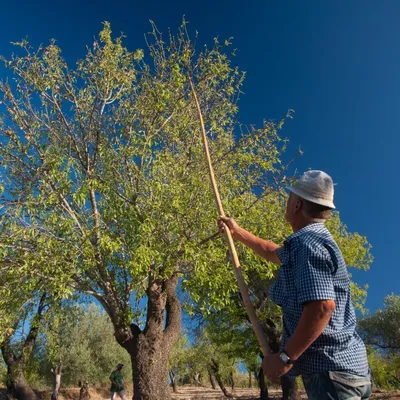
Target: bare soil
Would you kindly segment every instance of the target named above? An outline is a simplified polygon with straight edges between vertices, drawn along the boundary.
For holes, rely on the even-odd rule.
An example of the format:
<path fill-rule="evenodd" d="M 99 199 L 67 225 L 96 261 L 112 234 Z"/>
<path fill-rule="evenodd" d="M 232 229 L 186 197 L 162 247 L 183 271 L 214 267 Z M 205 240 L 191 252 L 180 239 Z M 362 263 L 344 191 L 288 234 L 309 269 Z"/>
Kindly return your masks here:
<path fill-rule="evenodd" d="M 179 388 L 179 393 L 173 395 L 173 400 L 224 400 L 227 398 L 218 390 L 213 390 L 210 388 L 188 387 Z M 236 389 L 233 393 L 234 399 L 241 400 L 254 400 L 259 399 L 258 395 L 259 391 L 255 389 Z M 372 395 L 371 399 L 400 400 L 400 392 L 389 392 L 377 391 Z M 281 390 L 269 390 L 270 399 L 281 400 Z M 302 398 L 307 399 L 305 392 L 302 392 Z"/>
<path fill-rule="evenodd" d="M 220 390 L 214 390 L 209 388 L 185 386 L 185 387 L 178 387 L 178 393 L 172 395 L 173 400 L 224 400 L 226 399 Z M 255 400 L 259 398 L 258 395 L 259 391 L 255 389 L 236 389 L 233 393 L 233 400 Z M 80 389 L 78 388 L 66 388 L 60 390 L 59 400 L 78 400 Z M 390 400 L 400 400 L 400 392 L 392 392 L 376 391 L 373 395 L 371 399 Z M 91 400 L 106 400 L 110 399 L 110 394 L 107 389 L 91 388 L 90 390 Z M 278 390 L 270 390 L 270 395 L 271 399 L 277 400 L 281 399 L 281 392 Z M 51 395 L 51 391 L 42 391 L 40 393 L 42 400 L 50 400 Z M 14 400 L 7 397 L 5 389 L 0 388 L 0 400 Z M 307 399 L 306 393 L 303 393 L 302 398 Z M 131 399 L 132 393 L 128 393 L 128 399 Z"/>

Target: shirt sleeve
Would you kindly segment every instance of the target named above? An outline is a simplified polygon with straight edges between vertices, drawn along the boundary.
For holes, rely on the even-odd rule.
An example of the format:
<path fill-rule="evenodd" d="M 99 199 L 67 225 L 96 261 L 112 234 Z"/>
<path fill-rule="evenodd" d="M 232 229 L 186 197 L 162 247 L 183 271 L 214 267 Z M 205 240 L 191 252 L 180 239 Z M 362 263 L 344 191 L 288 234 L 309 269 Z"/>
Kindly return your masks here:
<path fill-rule="evenodd" d="M 285 244 L 277 249 L 276 248 L 276 253 L 282 265 L 287 264 L 289 261 L 289 250 L 287 245 Z"/>
<path fill-rule="evenodd" d="M 336 298 L 333 281 L 333 273 L 332 263 L 329 256 L 329 253 L 320 246 L 312 246 L 300 244 L 294 254 L 295 260 L 295 283 L 297 291 L 297 299 L 300 305 L 310 301 L 323 300 L 336 300 Z"/>

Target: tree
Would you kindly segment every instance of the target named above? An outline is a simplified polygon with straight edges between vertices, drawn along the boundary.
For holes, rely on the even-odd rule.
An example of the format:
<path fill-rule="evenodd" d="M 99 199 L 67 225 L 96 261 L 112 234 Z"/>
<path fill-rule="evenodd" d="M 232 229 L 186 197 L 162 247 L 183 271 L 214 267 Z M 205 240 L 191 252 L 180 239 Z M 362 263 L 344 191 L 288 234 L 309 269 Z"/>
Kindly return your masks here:
<path fill-rule="evenodd" d="M 373 383 L 377 388 L 391 390 L 400 388 L 400 359 L 399 355 L 383 353 L 375 348 L 368 346 L 367 350 L 369 366 L 371 370 L 372 379 Z"/>
<path fill-rule="evenodd" d="M 25 400 L 37 400 L 38 397 L 28 383 L 25 376 L 25 367 L 27 362 L 33 351 L 34 345 L 36 341 L 42 321 L 48 309 L 46 302 L 47 298 L 46 293 L 42 293 L 37 303 L 30 304 L 30 307 L 23 307 L 23 313 L 25 313 L 25 318 L 22 318 L 22 312 L 19 319 L 14 320 L 13 328 L 9 328 L 2 336 L 0 347 L 3 359 L 7 367 L 6 382 L 7 389 L 18 399 Z M 22 331 L 17 340 L 15 333 L 19 329 Z M 24 334 L 26 326 L 28 327 L 28 333 Z M 36 305 L 36 308 L 33 312 L 32 310 Z"/>
<path fill-rule="evenodd" d="M 36 395 L 30 386 L 26 374 L 26 370 L 39 335 L 40 329 L 44 322 L 57 307 L 55 300 L 57 296 L 53 296 L 51 284 L 46 284 L 42 278 L 30 275 L 30 271 L 26 267 L 24 256 L 26 249 L 25 244 L 16 245 L 13 241 L 14 237 L 11 228 L 2 222 L 6 219 L 6 212 L 0 206 L 0 235 L 4 240 L 0 241 L 1 262 L 0 267 L 0 346 L 2 357 L 7 368 L 5 382 L 8 389 L 17 399 L 37 399 Z M 24 274 L 20 274 L 14 269 L 17 265 L 19 270 L 25 270 Z"/>
<path fill-rule="evenodd" d="M 257 217 L 250 209 L 262 210 L 268 204 L 268 193 L 285 182 L 284 169 L 280 164 L 280 155 L 286 144 L 277 134 L 283 123 L 266 122 L 262 128 L 240 129 L 236 119 L 237 105 L 244 74 L 231 65 L 228 40 L 223 46 L 216 40 L 212 47 L 198 50 L 187 34 L 185 20 L 177 36 L 170 35 L 166 43 L 155 26 L 147 44 L 151 63 L 147 63 L 142 50 L 130 52 L 122 45 L 122 38 L 112 39 L 110 25 L 106 23 L 99 37 L 75 69 L 68 67 L 54 41 L 35 50 L 25 41 L 16 44 L 24 54 L 2 59 L 12 75 L 13 83 L 1 82 L 0 89 L 3 114 L 0 121 L 0 134 L 3 145 L 0 149 L 3 223 L 8 232 L 1 237 L 2 248 L 1 261 L 19 284 L 26 284 L 28 277 L 41 278 L 56 293 L 65 298 L 76 292 L 93 296 L 110 316 L 118 343 L 127 350 L 132 360 L 135 400 L 170 399 L 167 359 L 180 333 L 181 305 L 175 293 L 179 276 L 185 283 L 185 291 L 197 287 L 195 294 L 211 285 L 212 289 L 223 286 L 217 297 L 209 297 L 210 307 L 220 304 L 236 289 L 235 277 L 227 269 L 225 246 L 215 233 L 215 210 L 208 182 L 204 177 L 204 163 L 197 111 L 190 93 L 189 74 L 194 82 L 204 114 L 217 176 L 222 183 L 220 190 L 230 212 L 237 215 Z M 144 319 L 139 305 L 142 298 L 146 303 Z M 19 259 L 9 258 L 10 252 L 18 252 Z"/>
<path fill-rule="evenodd" d="M 169 374 L 172 388 L 175 393 L 177 392 L 177 379 L 184 376 L 186 372 L 188 354 L 187 341 L 187 335 L 181 335 L 178 341 L 175 345 L 169 357 L 168 364 Z"/>
<path fill-rule="evenodd" d="M 358 321 L 361 335 L 366 343 L 369 345 L 368 352 L 368 357 L 374 383 L 377 387 L 388 389 L 395 389 L 400 387 L 400 296 L 392 294 L 385 298 L 383 309 L 378 309 L 373 315 L 368 315 L 364 318 Z"/>
<path fill-rule="evenodd" d="M 393 294 L 386 297 L 383 310 L 378 309 L 373 315 L 366 316 L 364 319 L 359 320 L 359 325 L 363 337 L 366 343 L 370 344 L 370 345 L 389 352 L 400 354 L 400 297 Z"/>
<path fill-rule="evenodd" d="M 205 378 L 208 376 L 212 387 L 215 388 L 215 381 L 217 382 L 221 390 L 226 397 L 233 397 L 231 393 L 226 389 L 225 382 L 230 382 L 234 387 L 233 377 L 233 373 L 236 369 L 236 357 L 232 349 L 232 344 L 228 342 L 223 343 L 215 341 L 212 338 L 209 334 L 210 333 L 207 329 L 201 331 L 198 337 L 195 346 L 191 347 L 192 352 L 190 365 L 193 373 L 199 377 Z M 197 377 L 198 384 L 200 383 Z"/>
<path fill-rule="evenodd" d="M 129 355 L 117 344 L 113 335 L 113 328 L 108 315 L 93 303 L 88 305 L 72 305 L 68 307 L 47 325 L 44 331 L 44 341 L 40 353 L 41 364 L 39 368 L 42 375 L 49 377 L 49 371 L 62 364 L 63 370 L 63 383 L 68 386 L 76 386 L 80 382 L 88 382 L 92 385 L 102 383 L 109 384 L 109 375 L 119 362 L 125 365 L 126 375 L 131 372 Z"/>

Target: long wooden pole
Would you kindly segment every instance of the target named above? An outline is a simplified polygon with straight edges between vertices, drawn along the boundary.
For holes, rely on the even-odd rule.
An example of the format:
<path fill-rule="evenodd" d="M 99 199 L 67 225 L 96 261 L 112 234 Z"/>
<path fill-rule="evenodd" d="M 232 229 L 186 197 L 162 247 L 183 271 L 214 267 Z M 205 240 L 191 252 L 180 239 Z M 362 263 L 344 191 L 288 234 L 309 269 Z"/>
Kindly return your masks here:
<path fill-rule="evenodd" d="M 234 269 L 241 295 L 243 303 L 248 315 L 254 332 L 261 348 L 264 356 L 270 354 L 269 346 L 265 334 L 257 317 L 252 303 L 249 294 L 247 286 L 244 280 L 234 242 L 229 228 L 225 226 L 225 234 L 229 248 L 230 256 Z M 189 81 L 199 116 L 201 126 L 204 149 L 208 167 L 208 169 L 215 200 L 217 205 L 220 216 L 225 216 L 224 211 L 219 193 L 211 160 L 208 143 L 202 112 L 200 106 L 194 86 L 191 77 L 189 77 Z"/>

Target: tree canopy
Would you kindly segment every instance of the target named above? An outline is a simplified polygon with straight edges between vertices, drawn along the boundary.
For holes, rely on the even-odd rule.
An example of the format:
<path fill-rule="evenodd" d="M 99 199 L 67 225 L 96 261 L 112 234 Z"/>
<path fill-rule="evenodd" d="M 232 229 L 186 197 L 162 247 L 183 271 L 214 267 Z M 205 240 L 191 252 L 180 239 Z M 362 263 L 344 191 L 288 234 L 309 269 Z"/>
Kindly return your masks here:
<path fill-rule="evenodd" d="M 152 24 L 152 33 L 147 36 L 147 49 L 130 51 L 123 44 L 123 37 L 113 38 L 110 23 L 105 23 L 99 37 L 75 65 L 68 65 L 55 41 L 34 49 L 26 40 L 16 43 L 16 54 L 2 59 L 11 79 L 0 81 L 0 211 L 0 313 L 8 316 L 0 321 L 0 342 L 19 317 L 19 312 L 31 298 L 45 292 L 55 301 L 69 298 L 76 293 L 92 296 L 104 307 L 112 322 L 117 340 L 133 356 L 149 360 L 156 359 L 166 369 L 168 355 L 180 332 L 181 305 L 176 293 L 178 285 L 184 292 L 188 310 L 206 315 L 219 310 L 237 310 L 237 287 L 234 274 L 229 264 L 225 244 L 216 232 L 217 212 L 206 174 L 198 114 L 191 92 L 190 79 L 194 83 L 204 118 L 217 180 L 226 212 L 258 235 L 282 243 L 290 230 L 283 218 L 285 195 L 283 189 L 288 180 L 288 166 L 281 161 L 287 142 L 280 134 L 285 118 L 278 122 L 264 121 L 261 127 L 243 127 L 238 120 L 238 104 L 245 75 L 232 61 L 231 40 L 222 43 L 216 38 L 211 46 L 198 47 L 197 36 L 192 41 L 184 20 L 178 33 L 164 36 Z M 370 246 L 364 237 L 349 233 L 336 213 L 330 226 L 350 265 L 366 269 L 371 261 Z M 277 267 L 261 260 L 243 246 L 238 247 L 245 278 L 250 285 L 253 301 L 265 302 L 265 291 L 257 292 L 252 286 L 272 280 Z M 147 369 L 156 375 L 162 368 L 148 363 Z M 361 299 L 365 292 L 354 286 L 354 293 Z M 147 375 L 141 370 L 135 376 Z M 141 351 L 152 353 L 141 356 Z"/>
<path fill-rule="evenodd" d="M 379 309 L 373 314 L 359 320 L 359 325 L 365 341 L 369 344 L 383 350 L 396 353 L 400 353 L 400 296 L 392 294 L 392 295 L 386 297 L 385 300 L 383 309 Z"/>

